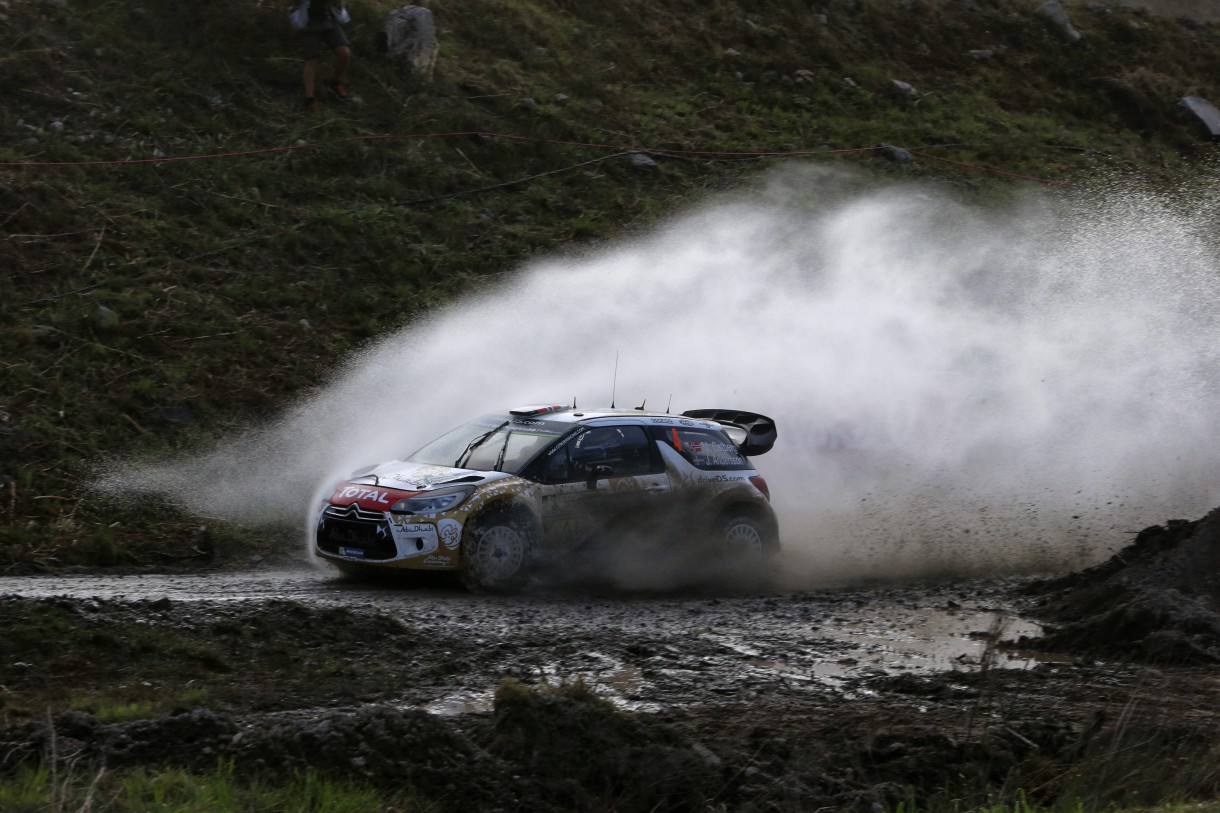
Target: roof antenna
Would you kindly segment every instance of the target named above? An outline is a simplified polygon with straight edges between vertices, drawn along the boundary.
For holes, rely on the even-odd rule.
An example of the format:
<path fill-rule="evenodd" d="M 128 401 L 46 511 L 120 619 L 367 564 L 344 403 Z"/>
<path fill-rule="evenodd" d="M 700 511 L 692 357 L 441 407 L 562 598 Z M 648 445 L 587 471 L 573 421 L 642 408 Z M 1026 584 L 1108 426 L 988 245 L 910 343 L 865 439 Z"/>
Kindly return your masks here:
<path fill-rule="evenodd" d="M 573 398 L 572 405 L 572 410 L 576 410 L 577 408 L 577 403 L 575 395 Z"/>
<path fill-rule="evenodd" d="M 672 392 L 667 403 L 667 407 L 665 413 L 666 414 L 670 414 L 670 407 L 672 403 Z"/>
<path fill-rule="evenodd" d="M 619 351 L 616 350 L 616 356 L 613 381 L 612 386 L 612 396 L 611 409 L 615 409 L 615 394 L 617 378 L 617 370 L 619 358 Z"/>
<path fill-rule="evenodd" d="M 643 411 L 645 407 L 646 403 L 646 398 L 641 404 L 640 406 L 635 408 L 638 411 Z"/>

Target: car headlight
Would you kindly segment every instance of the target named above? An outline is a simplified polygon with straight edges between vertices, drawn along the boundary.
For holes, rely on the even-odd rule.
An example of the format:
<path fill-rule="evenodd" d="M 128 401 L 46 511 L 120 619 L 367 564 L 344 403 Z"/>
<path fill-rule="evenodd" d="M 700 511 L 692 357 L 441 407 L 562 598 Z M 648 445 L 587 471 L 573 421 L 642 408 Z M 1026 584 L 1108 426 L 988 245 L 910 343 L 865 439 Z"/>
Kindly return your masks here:
<path fill-rule="evenodd" d="M 419 514 L 430 514 L 448 511 L 456 507 L 466 500 L 476 490 L 471 486 L 457 488 L 445 489 L 399 500 L 390 509 L 392 513 Z"/>

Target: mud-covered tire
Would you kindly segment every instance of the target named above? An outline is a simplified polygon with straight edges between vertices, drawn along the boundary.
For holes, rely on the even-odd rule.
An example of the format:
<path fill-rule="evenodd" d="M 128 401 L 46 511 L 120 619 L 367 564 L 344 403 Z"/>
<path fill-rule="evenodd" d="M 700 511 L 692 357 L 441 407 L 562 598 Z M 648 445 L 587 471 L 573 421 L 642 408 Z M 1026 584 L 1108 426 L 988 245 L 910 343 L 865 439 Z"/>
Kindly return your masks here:
<path fill-rule="evenodd" d="M 717 531 L 717 540 L 726 558 L 735 559 L 761 560 L 772 551 L 772 546 L 768 538 L 768 532 L 764 523 L 750 515 L 740 514 L 730 514 L 720 520 Z"/>
<path fill-rule="evenodd" d="M 778 542 L 772 528 L 762 519 L 747 513 L 730 513 L 721 517 L 717 525 L 715 536 L 720 555 L 714 560 L 719 563 L 712 566 L 722 583 L 746 590 L 766 590 L 773 586 L 775 574 L 775 554 L 778 550 Z"/>
<path fill-rule="evenodd" d="M 521 589 L 529 578 L 535 535 L 533 524 L 522 512 L 499 508 L 480 517 L 468 526 L 461 543 L 461 579 L 468 589 L 477 592 L 511 592 Z"/>

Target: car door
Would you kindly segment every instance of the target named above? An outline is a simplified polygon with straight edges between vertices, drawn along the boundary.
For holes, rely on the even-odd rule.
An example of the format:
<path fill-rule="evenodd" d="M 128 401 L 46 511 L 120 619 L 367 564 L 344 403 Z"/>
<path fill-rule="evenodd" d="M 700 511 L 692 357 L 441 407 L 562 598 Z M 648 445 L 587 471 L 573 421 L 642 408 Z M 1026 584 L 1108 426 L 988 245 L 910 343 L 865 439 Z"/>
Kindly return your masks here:
<path fill-rule="evenodd" d="M 550 543 L 559 547 L 575 546 L 595 535 L 629 527 L 646 527 L 665 503 L 671 485 L 655 445 L 643 427 L 636 425 L 589 426 L 552 449 L 541 463 L 539 475 L 541 509 L 545 535 Z"/>

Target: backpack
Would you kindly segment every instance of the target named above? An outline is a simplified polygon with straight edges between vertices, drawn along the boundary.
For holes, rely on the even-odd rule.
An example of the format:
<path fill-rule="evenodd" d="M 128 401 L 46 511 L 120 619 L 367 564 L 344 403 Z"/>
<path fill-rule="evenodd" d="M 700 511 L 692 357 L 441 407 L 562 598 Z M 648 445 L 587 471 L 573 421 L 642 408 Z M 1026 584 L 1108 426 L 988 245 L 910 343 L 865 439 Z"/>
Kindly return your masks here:
<path fill-rule="evenodd" d="M 290 13 L 290 23 L 293 30 L 300 31 L 310 26 L 320 26 L 332 21 L 337 24 L 344 24 L 350 21 L 350 15 L 344 5 L 327 0 L 302 0 Z"/>

